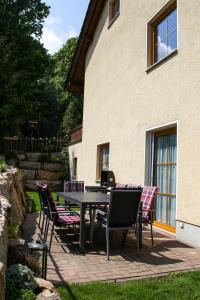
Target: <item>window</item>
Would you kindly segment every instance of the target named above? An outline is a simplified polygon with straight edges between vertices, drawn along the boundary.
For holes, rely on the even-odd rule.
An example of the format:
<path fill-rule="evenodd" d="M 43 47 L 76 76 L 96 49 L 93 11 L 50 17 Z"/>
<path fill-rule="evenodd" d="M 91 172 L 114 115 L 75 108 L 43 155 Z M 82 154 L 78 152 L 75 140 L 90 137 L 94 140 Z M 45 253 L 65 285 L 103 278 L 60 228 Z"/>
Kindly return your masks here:
<path fill-rule="evenodd" d="M 172 53 L 177 49 L 177 10 L 176 3 L 173 3 L 160 14 L 158 16 L 154 17 L 154 21 L 150 24 L 151 30 L 151 63 L 148 65 L 152 65 L 160 61 Z"/>
<path fill-rule="evenodd" d="M 72 179 L 77 179 L 77 157 L 75 157 L 73 158 L 72 173 Z"/>
<path fill-rule="evenodd" d="M 111 25 L 115 19 L 116 19 L 119 14 L 120 10 L 120 0 L 110 0 L 109 5 L 109 25 Z"/>
<path fill-rule="evenodd" d="M 100 180 L 101 176 L 101 171 L 105 171 L 109 170 L 109 143 L 105 143 L 107 144 L 104 144 L 97 146 L 97 180 Z"/>
<path fill-rule="evenodd" d="M 148 146 L 147 165 L 147 178 L 146 182 L 150 185 L 154 185 L 159 187 L 159 191 L 155 203 L 155 218 L 154 225 L 169 231 L 175 233 L 176 219 L 176 177 L 177 155 L 177 139 L 176 128 L 170 128 L 165 130 L 156 132 L 152 132 L 148 137 L 147 148 Z"/>

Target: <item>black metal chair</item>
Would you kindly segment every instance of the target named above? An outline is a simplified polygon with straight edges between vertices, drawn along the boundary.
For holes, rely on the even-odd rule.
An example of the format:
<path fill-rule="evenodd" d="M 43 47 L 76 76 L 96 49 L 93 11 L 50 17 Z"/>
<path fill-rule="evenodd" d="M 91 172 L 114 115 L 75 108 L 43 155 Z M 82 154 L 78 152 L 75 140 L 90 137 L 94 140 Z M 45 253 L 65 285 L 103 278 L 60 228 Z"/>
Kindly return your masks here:
<path fill-rule="evenodd" d="M 141 189 L 137 190 L 131 190 L 129 189 L 125 190 L 113 189 L 111 191 L 110 202 L 107 214 L 97 213 L 97 221 L 101 223 L 106 229 L 106 235 L 107 255 L 107 259 L 109 259 L 109 239 L 110 231 L 123 230 L 123 236 L 122 245 L 124 245 L 126 240 L 127 234 L 129 229 L 134 225 L 136 229 L 137 251 L 139 255 L 140 241 L 140 236 L 141 217 L 140 210 L 141 204 L 140 200 L 141 196 Z M 93 237 L 93 233 L 94 221 L 91 228 L 92 235 L 91 233 L 91 241 Z"/>

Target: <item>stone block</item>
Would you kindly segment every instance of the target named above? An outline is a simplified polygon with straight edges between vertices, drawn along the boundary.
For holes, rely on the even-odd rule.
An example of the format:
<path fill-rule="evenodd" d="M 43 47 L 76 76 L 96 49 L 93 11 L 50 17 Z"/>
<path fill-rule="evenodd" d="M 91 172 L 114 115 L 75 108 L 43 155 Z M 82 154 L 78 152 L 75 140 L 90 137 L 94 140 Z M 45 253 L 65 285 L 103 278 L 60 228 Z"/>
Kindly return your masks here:
<path fill-rule="evenodd" d="M 36 171 L 34 170 L 30 170 L 22 169 L 23 178 L 26 180 L 34 180 L 35 178 Z"/>
<path fill-rule="evenodd" d="M 58 173 L 48 171 L 40 170 L 37 173 L 37 179 L 40 180 L 56 181 L 59 180 L 60 174 Z"/>
<path fill-rule="evenodd" d="M 17 156 L 18 160 L 22 160 L 22 161 L 26 160 L 26 158 L 25 154 L 17 154 Z"/>
<path fill-rule="evenodd" d="M 56 163 L 44 163 L 43 166 L 43 170 L 54 172 L 60 172 L 64 171 L 64 166 L 62 164 Z"/>
<path fill-rule="evenodd" d="M 26 153 L 27 159 L 28 161 L 33 162 L 48 162 L 49 160 L 49 154 L 47 153 Z"/>
<path fill-rule="evenodd" d="M 19 161 L 19 168 L 22 169 L 35 170 L 39 170 L 41 167 L 41 163 L 37 162 L 23 161 Z"/>

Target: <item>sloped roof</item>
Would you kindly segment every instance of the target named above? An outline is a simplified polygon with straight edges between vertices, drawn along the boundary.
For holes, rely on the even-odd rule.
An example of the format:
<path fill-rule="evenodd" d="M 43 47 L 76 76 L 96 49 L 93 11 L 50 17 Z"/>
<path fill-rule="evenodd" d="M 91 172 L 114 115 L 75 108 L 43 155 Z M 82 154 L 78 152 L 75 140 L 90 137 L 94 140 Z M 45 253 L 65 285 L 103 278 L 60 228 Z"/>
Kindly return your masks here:
<path fill-rule="evenodd" d="M 70 69 L 69 70 L 65 84 L 65 90 L 66 90 L 72 93 L 76 93 L 83 94 L 84 90 L 85 65 L 85 60 L 87 52 L 89 46 L 92 41 L 94 33 L 102 11 L 105 4 L 105 0 L 90 0 L 90 1 L 85 18 L 83 24 L 75 52 Z"/>

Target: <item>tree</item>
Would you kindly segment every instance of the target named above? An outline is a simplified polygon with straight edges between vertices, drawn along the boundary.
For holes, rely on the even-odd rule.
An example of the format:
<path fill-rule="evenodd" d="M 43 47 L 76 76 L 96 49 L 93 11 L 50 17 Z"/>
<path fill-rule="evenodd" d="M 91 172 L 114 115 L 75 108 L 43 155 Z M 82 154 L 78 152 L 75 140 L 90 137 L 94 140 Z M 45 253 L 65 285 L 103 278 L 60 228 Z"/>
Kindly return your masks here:
<path fill-rule="evenodd" d="M 1 135 L 6 134 L 16 135 L 21 133 L 21 129 L 26 123 L 35 113 L 35 94 L 38 87 L 38 81 L 43 77 L 50 62 L 47 52 L 39 41 L 42 31 L 43 22 L 49 12 L 49 8 L 39 0 L 0 0 L 0 121 L 0 129 Z"/>
<path fill-rule="evenodd" d="M 65 91 L 64 90 L 64 86 L 65 82 L 72 60 L 77 43 L 78 38 L 70 38 L 65 44 L 57 53 L 53 55 L 52 59 L 54 64 L 52 77 L 50 81 L 54 86 L 57 91 L 58 99 L 60 105 L 61 115 L 62 122 L 60 126 L 60 132 L 63 134 L 68 135 L 73 128 L 82 123 L 83 103 L 83 98 L 81 95 L 75 96 Z"/>

